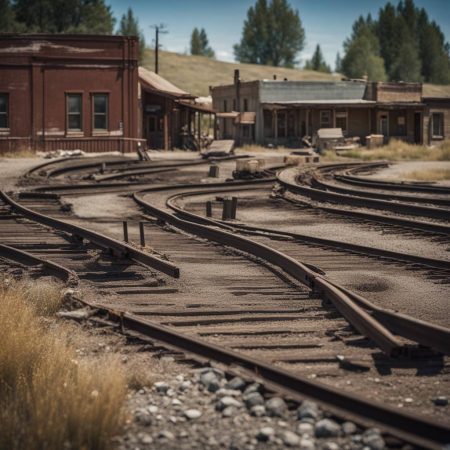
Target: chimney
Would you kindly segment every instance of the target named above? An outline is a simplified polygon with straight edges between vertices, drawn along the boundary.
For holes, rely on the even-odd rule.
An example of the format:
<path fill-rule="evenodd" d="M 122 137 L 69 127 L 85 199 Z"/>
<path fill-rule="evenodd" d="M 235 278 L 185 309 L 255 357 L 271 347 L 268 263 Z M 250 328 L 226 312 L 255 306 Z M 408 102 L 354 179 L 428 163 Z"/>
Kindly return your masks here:
<path fill-rule="evenodd" d="M 240 110 L 240 73 L 239 69 L 235 69 L 234 74 L 235 95 L 236 99 L 236 111 L 239 112 Z"/>

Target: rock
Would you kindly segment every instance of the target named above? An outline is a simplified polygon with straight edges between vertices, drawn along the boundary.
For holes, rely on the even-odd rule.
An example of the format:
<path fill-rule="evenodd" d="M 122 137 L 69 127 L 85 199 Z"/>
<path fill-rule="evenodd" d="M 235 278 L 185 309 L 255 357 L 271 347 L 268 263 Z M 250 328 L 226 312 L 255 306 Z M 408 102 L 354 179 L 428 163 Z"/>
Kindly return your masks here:
<path fill-rule="evenodd" d="M 149 413 L 154 414 L 156 414 L 158 411 L 158 407 L 155 405 L 150 405 L 147 409 Z"/>
<path fill-rule="evenodd" d="M 192 384 L 191 381 L 187 380 L 180 383 L 179 390 L 183 392 L 189 389 L 189 386 L 190 388 Z"/>
<path fill-rule="evenodd" d="M 340 450 L 340 448 L 338 444 L 334 442 L 328 442 L 323 445 L 322 450 Z"/>
<path fill-rule="evenodd" d="M 382 438 L 380 430 L 376 428 L 371 428 L 366 430 L 362 436 L 362 443 L 371 450 L 383 450 L 385 447 L 385 443 L 383 438 Z"/>
<path fill-rule="evenodd" d="M 225 386 L 225 388 L 233 390 L 243 391 L 244 390 L 246 385 L 245 381 L 241 378 L 237 376 L 236 376 L 228 382 Z"/>
<path fill-rule="evenodd" d="M 232 406 L 238 408 L 242 406 L 242 404 L 234 398 L 230 396 L 226 396 L 221 398 L 216 405 L 216 410 L 221 411 L 222 411 L 226 408 Z"/>
<path fill-rule="evenodd" d="M 300 422 L 298 425 L 297 429 L 297 433 L 298 433 L 303 436 L 313 436 L 314 434 L 314 425 L 308 422 Z"/>
<path fill-rule="evenodd" d="M 251 393 L 244 396 L 244 401 L 248 409 L 250 409 L 254 406 L 259 405 L 264 405 L 264 399 L 260 393 L 256 392 Z"/>
<path fill-rule="evenodd" d="M 158 433 L 158 437 L 159 439 L 174 440 L 175 438 L 175 437 L 173 433 L 167 430 L 162 430 Z"/>
<path fill-rule="evenodd" d="M 315 444 L 313 440 L 309 438 L 302 438 L 300 441 L 300 450 L 315 450 Z"/>
<path fill-rule="evenodd" d="M 266 413 L 266 409 L 264 405 L 256 405 L 250 408 L 250 414 L 255 417 L 261 417 L 265 415 Z"/>
<path fill-rule="evenodd" d="M 290 431 L 287 430 L 282 433 L 281 437 L 283 442 L 286 446 L 291 447 L 297 446 L 300 442 L 300 437 L 296 434 L 294 432 Z"/>
<path fill-rule="evenodd" d="M 223 409 L 222 413 L 223 417 L 232 417 L 236 412 L 236 407 L 232 406 L 229 406 L 224 409 Z"/>
<path fill-rule="evenodd" d="M 246 388 L 244 391 L 244 395 L 247 395 L 256 392 L 260 392 L 261 388 L 261 385 L 258 383 L 253 383 L 246 387 Z"/>
<path fill-rule="evenodd" d="M 155 382 L 154 385 L 155 389 L 156 387 L 157 392 L 163 393 L 166 394 L 170 387 L 166 382 L 162 381 L 158 382 Z"/>
<path fill-rule="evenodd" d="M 282 398 L 278 397 L 274 397 L 272 398 L 266 402 L 265 406 L 266 410 L 268 416 L 276 417 L 280 417 L 284 416 L 287 410 L 287 406 L 285 402 Z"/>
<path fill-rule="evenodd" d="M 153 439 L 149 434 L 141 433 L 139 435 L 139 439 L 142 444 L 147 445 L 151 444 L 153 443 Z"/>
<path fill-rule="evenodd" d="M 433 403 L 437 406 L 447 406 L 448 404 L 448 398 L 444 396 L 439 396 L 433 399 Z"/>
<path fill-rule="evenodd" d="M 178 399 L 174 398 L 176 399 L 172 399 L 171 403 L 173 407 L 174 406 L 181 406 L 182 404 L 182 402 Z"/>
<path fill-rule="evenodd" d="M 312 418 L 315 422 L 320 417 L 320 413 L 318 405 L 314 402 L 308 400 L 304 400 L 301 405 L 298 409 L 297 411 L 297 415 L 299 419 Z"/>
<path fill-rule="evenodd" d="M 148 426 L 151 425 L 152 421 L 150 414 L 144 409 L 138 409 L 135 413 L 135 421 L 140 424 L 144 426 Z"/>
<path fill-rule="evenodd" d="M 200 416 L 201 418 L 202 413 L 200 410 L 196 409 L 189 409 L 185 411 L 184 412 L 184 416 L 190 420 L 194 420 L 199 418 Z"/>
<path fill-rule="evenodd" d="M 216 396 L 221 397 L 226 396 L 230 396 L 237 397 L 241 395 L 242 393 L 242 392 L 238 390 L 234 390 L 230 389 L 220 388 L 219 390 L 215 392 Z"/>
<path fill-rule="evenodd" d="M 355 424 L 352 422 L 346 421 L 348 422 L 344 422 L 341 427 L 342 430 L 345 435 L 351 435 L 356 433 L 357 432 L 357 428 Z"/>
<path fill-rule="evenodd" d="M 200 383 L 204 385 L 210 393 L 211 392 L 215 392 L 220 389 L 220 385 L 219 380 L 214 371 L 209 371 L 205 372 L 200 375 Z"/>
<path fill-rule="evenodd" d="M 211 367 L 207 367 L 200 369 L 199 374 L 200 372 L 200 377 L 205 374 L 208 373 L 212 373 L 217 377 L 215 378 L 221 379 L 225 377 L 225 375 L 223 371 L 219 369 Z"/>
<path fill-rule="evenodd" d="M 85 308 L 72 311 L 61 311 L 56 313 L 56 316 L 62 318 L 71 319 L 79 321 L 87 319 L 95 314 L 97 310 L 88 307 Z"/>
<path fill-rule="evenodd" d="M 269 441 L 275 434 L 275 432 L 273 428 L 271 427 L 262 427 L 258 432 L 256 436 L 256 438 L 258 441 L 265 442 Z"/>
<path fill-rule="evenodd" d="M 328 419 L 322 419 L 316 423 L 315 429 L 315 433 L 316 437 L 321 438 L 331 437 L 335 437 L 339 436 L 341 428 L 335 421 Z"/>

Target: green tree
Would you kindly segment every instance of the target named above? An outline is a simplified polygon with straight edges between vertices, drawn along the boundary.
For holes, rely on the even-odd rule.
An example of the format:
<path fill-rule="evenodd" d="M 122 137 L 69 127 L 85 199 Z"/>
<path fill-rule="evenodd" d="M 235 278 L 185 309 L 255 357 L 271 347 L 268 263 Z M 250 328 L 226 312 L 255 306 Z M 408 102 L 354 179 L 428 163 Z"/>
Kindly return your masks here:
<path fill-rule="evenodd" d="M 1 32 L 13 32 L 20 31 L 20 25 L 16 21 L 14 12 L 12 8 L 11 2 L 8 0 L 0 0 L 0 28 Z"/>
<path fill-rule="evenodd" d="M 206 32 L 204 28 L 202 28 L 199 35 L 201 43 L 203 57 L 204 56 L 211 58 L 215 58 L 215 53 L 213 49 L 209 46 L 209 41 Z"/>
<path fill-rule="evenodd" d="M 384 8 L 380 9 L 378 22 L 376 28 L 380 49 L 380 54 L 384 61 L 386 69 L 389 73 L 391 67 L 393 64 L 397 54 L 398 44 L 395 38 L 397 22 L 397 18 L 395 8 L 391 3 L 387 3 Z"/>
<path fill-rule="evenodd" d="M 335 66 L 335 71 L 336 73 L 340 73 L 342 70 L 342 60 L 341 56 L 339 52 L 338 51 L 336 55 Z"/>
<path fill-rule="evenodd" d="M 386 74 L 384 66 L 384 62 L 379 53 L 379 46 L 377 37 L 374 31 L 374 23 L 369 15 L 365 20 L 362 16 L 354 23 L 353 27 L 352 36 L 344 43 L 345 55 L 342 61 L 342 72 L 347 76 L 351 78 L 360 78 L 367 77 L 369 80 L 380 81 L 386 80 Z"/>
<path fill-rule="evenodd" d="M 198 29 L 196 28 L 195 27 L 191 35 L 191 39 L 190 48 L 191 55 L 201 55 L 202 53 L 202 43 L 200 37 L 200 33 Z"/>
<path fill-rule="evenodd" d="M 142 31 L 139 25 L 139 21 L 135 17 L 131 8 L 128 8 L 127 13 L 123 15 L 120 21 L 118 30 L 116 34 L 127 36 L 134 36 L 138 38 L 139 42 L 139 61 L 141 62 L 143 58 L 145 47 L 145 39 Z"/>
<path fill-rule="evenodd" d="M 331 71 L 330 67 L 327 65 L 323 57 L 323 55 L 319 44 L 317 44 L 315 51 L 311 59 L 311 60 L 306 61 L 305 66 L 304 68 L 308 70 L 312 70 L 321 72 L 330 73 Z"/>
<path fill-rule="evenodd" d="M 295 66 L 297 54 L 304 48 L 305 34 L 298 11 L 291 8 L 287 0 L 271 0 L 269 4 L 264 0 L 257 0 L 255 5 L 249 8 L 244 24 L 240 43 L 234 46 L 235 59 L 241 62 L 289 67 Z"/>
<path fill-rule="evenodd" d="M 21 24 L 26 32 L 57 33 L 87 33 L 112 34 L 115 22 L 110 6 L 105 5 L 105 0 L 15 0 L 13 4 L 13 10 L 15 14 L 17 22 Z"/>
<path fill-rule="evenodd" d="M 195 27 L 191 35 L 191 44 L 190 42 L 191 50 L 191 54 L 196 55 L 205 56 L 211 58 L 215 58 L 215 54 L 213 50 L 209 45 L 208 37 L 204 28 L 200 30 Z"/>

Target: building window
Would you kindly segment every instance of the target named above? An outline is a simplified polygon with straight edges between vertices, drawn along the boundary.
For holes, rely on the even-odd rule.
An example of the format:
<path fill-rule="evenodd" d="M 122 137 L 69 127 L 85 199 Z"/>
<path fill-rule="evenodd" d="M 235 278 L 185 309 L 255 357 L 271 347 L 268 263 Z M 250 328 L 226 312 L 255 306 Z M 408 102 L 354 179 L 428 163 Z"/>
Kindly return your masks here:
<path fill-rule="evenodd" d="M 250 126 L 248 125 L 244 125 L 243 128 L 243 137 L 245 138 L 249 138 L 250 136 Z"/>
<path fill-rule="evenodd" d="M 7 94 L 0 94 L 0 129 L 8 129 L 9 127 L 9 95 Z"/>
<path fill-rule="evenodd" d="M 243 99 L 243 111 L 246 112 L 248 111 L 248 99 L 244 98 L 246 99 Z"/>
<path fill-rule="evenodd" d="M 323 128 L 327 128 L 331 127 L 331 111 L 329 110 L 324 110 L 320 111 L 320 127 Z"/>
<path fill-rule="evenodd" d="M 224 112 L 227 112 L 227 100 L 223 100 L 223 108 Z"/>
<path fill-rule="evenodd" d="M 80 131 L 82 130 L 82 94 L 67 94 L 67 130 Z"/>
<path fill-rule="evenodd" d="M 93 126 L 94 130 L 108 130 L 108 94 L 93 94 Z"/>
<path fill-rule="evenodd" d="M 341 128 L 344 135 L 346 135 L 348 130 L 348 115 L 346 111 L 341 112 L 337 111 L 336 114 L 336 128 Z"/>
<path fill-rule="evenodd" d="M 435 138 L 443 138 L 444 136 L 444 114 L 442 113 L 432 113 L 432 137 Z"/>

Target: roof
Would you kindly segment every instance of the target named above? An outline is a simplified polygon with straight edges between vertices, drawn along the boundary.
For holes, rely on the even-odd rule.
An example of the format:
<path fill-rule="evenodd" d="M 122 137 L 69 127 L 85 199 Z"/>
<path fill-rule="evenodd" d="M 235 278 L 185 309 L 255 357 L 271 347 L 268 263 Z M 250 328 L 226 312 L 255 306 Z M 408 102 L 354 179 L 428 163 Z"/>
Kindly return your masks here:
<path fill-rule="evenodd" d="M 242 112 L 236 117 L 235 122 L 237 124 L 243 124 L 241 125 L 254 124 L 255 122 L 256 116 L 256 112 Z"/>
<path fill-rule="evenodd" d="M 265 102 L 265 104 L 294 106 L 322 105 L 373 105 L 378 102 L 373 101 L 358 99 L 352 99 L 348 100 L 342 99 L 330 99 L 328 100 L 315 100 L 293 101 L 289 100 L 285 101 L 281 101 Z"/>
<path fill-rule="evenodd" d="M 294 103 L 299 103 L 308 102 L 317 103 L 322 101 L 327 102 L 336 103 L 344 101 L 363 101 L 367 84 L 363 81 L 261 81 L 260 88 L 260 99 L 261 103 L 283 103 L 287 102 Z"/>
<path fill-rule="evenodd" d="M 239 115 L 239 113 L 234 111 L 230 112 L 220 112 L 215 115 L 219 118 L 232 118 L 234 119 L 238 117 Z"/>
<path fill-rule="evenodd" d="M 196 97 L 184 91 L 171 83 L 159 75 L 142 67 L 139 67 L 139 80 L 142 85 L 144 89 L 148 89 L 155 92 L 159 92 L 165 94 L 178 98 L 194 98 Z"/>
<path fill-rule="evenodd" d="M 204 113 L 215 114 L 215 110 L 214 110 L 210 107 L 206 105 L 197 103 L 192 103 L 186 100 L 177 100 L 176 102 L 181 105 L 196 111 Z"/>

